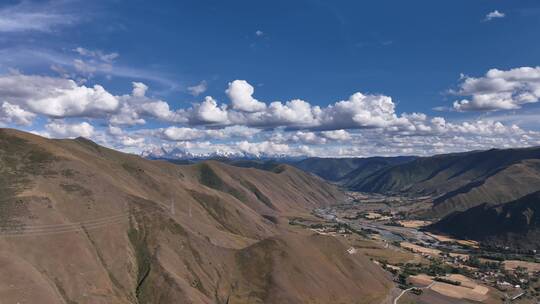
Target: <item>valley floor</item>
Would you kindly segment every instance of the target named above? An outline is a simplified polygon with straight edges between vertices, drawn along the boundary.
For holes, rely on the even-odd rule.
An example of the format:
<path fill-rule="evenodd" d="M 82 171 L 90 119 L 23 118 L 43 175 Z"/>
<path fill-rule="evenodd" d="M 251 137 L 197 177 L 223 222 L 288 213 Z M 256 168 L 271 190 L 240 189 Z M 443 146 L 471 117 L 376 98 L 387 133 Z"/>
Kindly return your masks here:
<path fill-rule="evenodd" d="M 412 210 L 421 210 L 430 204 L 429 198 L 423 197 L 418 199 L 391 197 L 361 193 L 349 193 L 350 198 L 347 203 L 316 209 L 312 212 L 318 219 L 298 218 L 291 220 L 291 224 L 301 226 L 316 233 L 346 240 L 349 254 L 362 254 L 368 256 L 375 263 L 393 275 L 396 285 L 407 291 L 402 294 L 391 293 L 395 303 L 500 303 L 507 301 L 514 303 L 536 303 L 540 298 L 540 284 L 538 280 L 540 273 L 540 260 L 538 255 L 526 253 L 511 253 L 491 248 L 485 248 L 477 242 L 469 240 L 462 240 L 425 231 L 423 227 L 429 225 L 431 221 L 418 219 L 415 213 L 404 212 L 404 205 L 413 206 Z"/>

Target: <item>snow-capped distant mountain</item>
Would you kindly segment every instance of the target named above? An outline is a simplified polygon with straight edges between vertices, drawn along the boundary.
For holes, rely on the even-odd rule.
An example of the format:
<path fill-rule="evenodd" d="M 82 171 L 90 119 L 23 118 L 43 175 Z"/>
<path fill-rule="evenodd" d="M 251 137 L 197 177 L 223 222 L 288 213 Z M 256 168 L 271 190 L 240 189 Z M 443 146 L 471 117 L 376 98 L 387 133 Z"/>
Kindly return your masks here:
<path fill-rule="evenodd" d="M 217 150 L 211 153 L 192 153 L 179 148 L 175 148 L 169 151 L 162 147 L 148 150 L 142 152 L 141 156 L 148 159 L 184 160 L 193 160 L 216 159 L 279 159 L 281 160 L 302 159 L 306 157 L 294 157 L 284 154 L 267 155 L 263 153 L 259 154 L 253 154 L 240 152 L 236 152 Z"/>
<path fill-rule="evenodd" d="M 175 148 L 169 151 L 162 147 L 144 151 L 141 154 L 142 157 L 149 159 L 169 159 L 174 160 L 189 159 L 193 159 L 206 158 L 210 155 L 192 153 L 179 148 Z"/>
<path fill-rule="evenodd" d="M 141 152 L 140 156 L 144 158 L 150 158 L 148 159 L 157 158 L 161 158 L 167 154 L 168 153 L 164 148 L 160 147 L 159 148 L 155 148 L 146 150 L 142 152 Z"/>

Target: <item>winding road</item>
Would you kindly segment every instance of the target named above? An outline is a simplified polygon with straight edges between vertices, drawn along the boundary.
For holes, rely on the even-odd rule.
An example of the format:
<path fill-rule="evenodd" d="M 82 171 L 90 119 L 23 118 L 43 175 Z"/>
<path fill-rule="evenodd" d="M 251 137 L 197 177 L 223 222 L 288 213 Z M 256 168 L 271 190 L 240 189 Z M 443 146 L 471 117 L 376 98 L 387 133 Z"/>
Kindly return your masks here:
<path fill-rule="evenodd" d="M 398 300 L 407 292 L 415 288 L 422 289 L 429 289 L 436 283 L 434 282 L 433 282 L 428 285 L 429 286 L 423 287 L 412 287 L 404 290 L 395 298 L 393 303 L 396 304 L 398 304 Z"/>

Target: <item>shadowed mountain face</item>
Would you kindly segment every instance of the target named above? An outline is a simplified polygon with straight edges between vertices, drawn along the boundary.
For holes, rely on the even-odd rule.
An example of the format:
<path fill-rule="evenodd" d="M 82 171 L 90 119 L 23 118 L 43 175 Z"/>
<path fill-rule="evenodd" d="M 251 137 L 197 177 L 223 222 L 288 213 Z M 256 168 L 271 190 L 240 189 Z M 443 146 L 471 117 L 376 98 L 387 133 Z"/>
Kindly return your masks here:
<path fill-rule="evenodd" d="M 402 156 L 398 157 L 381 157 L 359 158 L 309 158 L 290 164 L 307 172 L 313 173 L 329 181 L 336 182 L 345 182 L 354 183 L 379 170 L 390 166 L 405 163 L 414 160 L 416 157 Z"/>
<path fill-rule="evenodd" d="M 420 196 L 430 195 L 434 197 L 432 208 L 420 215 L 430 218 L 444 218 L 429 229 L 454 235 L 461 238 L 469 238 L 481 241 L 488 245 L 499 245 L 530 249 L 539 247 L 540 233 L 538 226 L 538 214 L 540 183 L 540 147 L 531 148 L 479 151 L 439 155 L 428 157 L 415 158 L 411 157 L 352 159 L 335 159 L 313 158 L 297 163 L 298 167 L 338 183 L 353 191 Z"/>
<path fill-rule="evenodd" d="M 383 193 L 397 193 L 415 195 L 430 195 L 437 196 L 434 202 L 433 215 L 438 216 L 445 215 L 457 210 L 465 210 L 476 205 L 486 202 L 497 204 L 511 201 L 530 193 L 540 190 L 540 148 L 525 148 L 519 149 L 476 151 L 465 153 L 438 155 L 431 157 L 420 158 L 404 164 L 384 168 L 364 178 L 346 183 L 347 188 L 359 191 Z"/>
<path fill-rule="evenodd" d="M 363 256 L 347 254 L 345 245 L 334 238 L 314 235 L 289 226 L 286 218 L 307 213 L 313 208 L 343 201 L 342 192 L 318 178 L 286 165 L 275 165 L 264 169 L 242 168 L 212 161 L 182 166 L 162 161 L 151 161 L 105 148 L 85 139 L 67 140 L 51 140 L 14 130 L 0 129 L 0 266 L 0 288 L 3 302 L 12 303 L 296 303 L 318 303 L 343 302 L 376 303 L 384 299 L 391 285 L 384 273 Z"/>
<path fill-rule="evenodd" d="M 330 182 L 337 182 L 342 184 L 346 182 L 353 183 L 366 177 L 381 169 L 396 165 L 406 163 L 417 158 L 413 156 L 400 156 L 396 157 L 380 157 L 358 158 L 323 158 L 313 157 L 300 160 L 284 159 L 271 159 L 267 160 L 261 159 L 241 159 L 215 158 L 214 160 L 235 166 L 247 168 L 253 168 L 270 171 L 282 164 L 288 164 L 307 172 L 312 173 Z M 204 161 L 200 159 L 161 159 L 177 164 L 191 164 Z"/>
<path fill-rule="evenodd" d="M 471 208 L 465 211 L 453 213 L 427 228 L 431 230 L 450 234 L 460 238 L 477 240 L 489 245 L 496 246 L 509 246 L 515 248 L 532 249 L 536 249 L 540 248 L 540 191 L 514 201 L 504 204 L 495 206 L 484 204 Z"/>

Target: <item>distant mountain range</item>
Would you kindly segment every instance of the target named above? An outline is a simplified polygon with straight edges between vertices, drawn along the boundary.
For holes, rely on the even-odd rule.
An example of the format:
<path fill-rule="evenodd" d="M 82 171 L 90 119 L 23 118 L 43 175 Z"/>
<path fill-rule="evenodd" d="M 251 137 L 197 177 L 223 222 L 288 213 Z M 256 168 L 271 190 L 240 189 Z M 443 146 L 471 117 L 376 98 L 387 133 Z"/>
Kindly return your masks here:
<path fill-rule="evenodd" d="M 437 229 L 450 233 L 486 241 L 520 240 L 512 237 L 511 227 L 518 224 L 512 221 L 500 226 L 502 230 L 493 230 L 491 234 L 482 232 L 478 234 L 471 233 L 469 228 L 475 216 L 485 216 L 490 219 L 492 214 L 499 211 L 518 219 L 518 213 L 523 211 L 513 205 L 524 206 L 513 202 L 525 196 L 540 190 L 540 147 L 513 149 L 496 149 L 436 155 L 429 157 L 402 156 L 397 157 L 343 158 L 268 159 L 260 158 L 255 159 L 243 158 L 219 158 L 224 162 L 236 166 L 272 170 L 281 163 L 286 163 L 308 172 L 315 174 L 348 190 L 396 195 L 415 196 L 433 196 L 433 207 L 419 216 L 434 219 L 443 219 Z M 527 234 L 537 240 L 534 225 Z M 537 203 L 532 196 L 527 199 L 529 205 Z M 525 244 L 526 241 L 516 241 L 510 245 Z M 500 218 L 493 217 L 493 223 L 499 224 Z"/>
<path fill-rule="evenodd" d="M 381 169 L 395 165 L 406 163 L 417 158 L 413 156 L 400 156 L 398 157 L 379 157 L 357 158 L 320 158 L 314 157 L 290 163 L 294 166 L 308 172 L 313 173 L 327 180 L 334 182 L 350 182 L 361 179 Z"/>
<path fill-rule="evenodd" d="M 166 160 L 173 163 L 184 164 L 195 163 L 206 160 L 216 160 L 237 166 L 244 167 L 262 167 L 276 163 L 285 163 L 303 170 L 317 175 L 331 182 L 342 182 L 345 180 L 357 180 L 378 170 L 392 165 L 401 164 L 418 158 L 414 156 L 382 157 L 352 158 L 331 158 L 309 157 L 291 157 L 287 155 L 274 155 L 239 153 L 231 153 L 220 151 L 199 154 L 188 152 L 179 148 L 168 150 L 164 148 L 158 148 L 141 152 L 142 157 L 153 160 Z"/>
<path fill-rule="evenodd" d="M 479 151 L 463 153 L 447 154 L 418 158 L 410 162 L 384 168 L 373 173 L 360 180 L 355 181 L 349 180 L 344 184 L 350 189 L 367 192 L 407 194 L 405 195 L 430 195 L 435 197 L 432 216 L 443 216 L 455 211 L 465 210 L 485 202 L 493 204 L 498 204 L 512 201 L 530 193 L 540 190 L 540 147 L 529 148 Z"/>
<path fill-rule="evenodd" d="M 435 198 L 432 216 L 438 217 L 446 215 L 454 211 L 464 210 L 486 202 L 497 204 L 511 201 L 540 189 L 540 147 L 515 149 L 497 149 L 437 155 L 429 157 L 402 156 L 398 157 L 340 158 L 307 158 L 303 159 L 279 158 L 258 158 L 242 157 L 236 158 L 217 156 L 215 158 L 230 164 L 245 167 L 263 168 L 267 166 L 273 166 L 277 163 L 286 163 L 319 176 L 329 181 L 336 183 L 349 190 L 365 192 L 419 196 L 429 195 Z M 184 158 L 171 160 L 178 163 L 195 162 L 201 160 Z"/>
<path fill-rule="evenodd" d="M 497 149 L 438 155 L 430 157 L 375 158 L 357 159 L 308 159 L 295 164 L 300 168 L 315 173 L 332 181 L 340 183 L 345 188 L 356 191 L 415 196 L 423 196 L 428 195 L 434 198 L 432 209 L 421 216 L 433 219 L 442 219 L 428 229 L 462 238 L 478 240 L 487 245 L 526 249 L 540 249 L 540 147 L 516 149 Z"/>
<path fill-rule="evenodd" d="M 306 158 L 304 157 L 292 157 L 285 154 L 281 155 L 260 153 L 258 154 L 252 154 L 245 152 L 238 152 L 222 151 L 218 150 L 210 153 L 193 153 L 179 148 L 167 149 L 161 147 L 143 151 L 140 156 L 147 159 L 156 160 L 166 160 L 177 163 L 196 162 L 207 160 L 272 160 L 276 159 L 284 161 L 295 161 Z"/>

